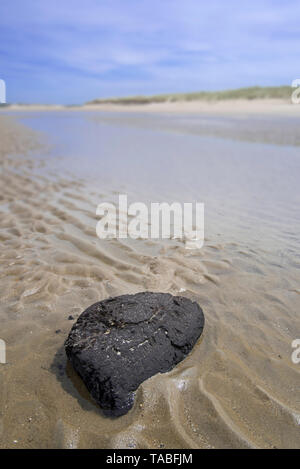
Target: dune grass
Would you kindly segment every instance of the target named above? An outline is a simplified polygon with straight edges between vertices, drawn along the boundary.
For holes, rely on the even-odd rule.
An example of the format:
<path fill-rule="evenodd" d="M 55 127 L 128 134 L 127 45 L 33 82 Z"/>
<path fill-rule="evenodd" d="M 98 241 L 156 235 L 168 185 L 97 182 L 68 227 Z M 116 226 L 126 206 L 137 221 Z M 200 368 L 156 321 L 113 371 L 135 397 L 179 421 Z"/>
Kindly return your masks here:
<path fill-rule="evenodd" d="M 126 105 L 131 104 L 144 104 L 170 102 L 187 101 L 215 101 L 241 99 L 251 100 L 260 99 L 289 99 L 291 95 L 291 86 L 269 87 L 264 87 L 254 86 L 256 87 L 243 88 L 230 90 L 206 92 L 207 91 L 184 93 L 164 94 L 149 96 L 137 96 L 121 97 L 100 99 L 96 99 L 89 102 L 86 104 L 122 104 Z"/>

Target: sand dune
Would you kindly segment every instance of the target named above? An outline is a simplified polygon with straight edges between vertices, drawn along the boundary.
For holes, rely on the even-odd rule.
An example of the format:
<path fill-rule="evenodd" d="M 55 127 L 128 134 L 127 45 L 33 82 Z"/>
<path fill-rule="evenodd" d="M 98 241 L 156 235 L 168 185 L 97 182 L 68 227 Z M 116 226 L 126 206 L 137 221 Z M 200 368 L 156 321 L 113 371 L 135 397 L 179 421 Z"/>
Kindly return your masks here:
<path fill-rule="evenodd" d="M 69 106 L 60 105 L 20 104 L 13 104 L 2 109 L 6 112 L 27 111 L 66 111 L 70 112 L 79 110 L 84 111 L 124 112 L 129 113 L 142 113 L 195 114 L 234 115 L 234 116 L 247 114 L 268 115 L 276 116 L 280 117 L 285 116 L 300 116 L 300 106 L 291 103 L 291 99 L 274 98 L 256 99 L 244 99 L 213 100 L 208 101 L 204 100 L 192 100 L 188 101 L 182 100 L 175 101 L 155 102 L 143 104 L 135 104 L 105 103 L 99 103 Z"/>

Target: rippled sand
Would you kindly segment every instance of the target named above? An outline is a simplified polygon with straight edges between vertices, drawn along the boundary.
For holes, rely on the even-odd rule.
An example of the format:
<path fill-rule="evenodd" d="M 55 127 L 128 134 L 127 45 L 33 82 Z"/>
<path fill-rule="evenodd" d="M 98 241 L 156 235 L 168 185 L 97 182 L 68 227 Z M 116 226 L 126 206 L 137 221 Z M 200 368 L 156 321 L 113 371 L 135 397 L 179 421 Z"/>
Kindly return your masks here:
<path fill-rule="evenodd" d="M 208 238 L 200 251 L 188 251 L 180 242 L 97 240 L 95 206 L 102 200 L 114 200 L 117 194 L 104 188 L 101 197 L 84 180 L 64 177 L 50 169 L 30 152 L 40 148 L 37 143 L 39 137 L 6 117 L 0 115 L 1 199 L 1 242 L 0 257 L 1 337 L 7 343 L 7 365 L 0 365 L 0 447 L 5 448 L 265 448 L 283 447 L 295 448 L 300 446 L 300 368 L 291 361 L 291 340 L 300 337 L 299 232 L 286 233 L 288 243 L 285 251 L 257 248 L 244 242 L 238 243 L 229 237 L 219 240 Z M 116 419 L 105 418 L 67 362 L 63 344 L 71 326 L 83 309 L 95 302 L 113 295 L 138 292 L 144 290 L 179 293 L 199 302 L 205 313 L 206 325 L 202 340 L 195 347 L 190 356 L 169 373 L 152 377 L 138 389 L 135 407 L 126 416 Z"/>

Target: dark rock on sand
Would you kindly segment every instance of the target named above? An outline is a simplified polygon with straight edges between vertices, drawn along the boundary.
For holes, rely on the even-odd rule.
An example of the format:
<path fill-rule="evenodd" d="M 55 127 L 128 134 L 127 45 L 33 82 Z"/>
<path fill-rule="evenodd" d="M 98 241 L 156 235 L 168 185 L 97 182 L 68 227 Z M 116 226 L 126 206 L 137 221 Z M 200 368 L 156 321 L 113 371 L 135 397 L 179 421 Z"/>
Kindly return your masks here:
<path fill-rule="evenodd" d="M 65 344 L 66 353 L 73 366 L 84 382 L 93 397 L 107 415 L 118 416 L 125 414 L 130 410 L 134 402 L 134 393 L 140 384 L 148 378 L 159 372 L 163 373 L 169 371 L 178 363 L 183 360 L 192 349 L 203 331 L 204 323 L 203 311 L 198 304 L 186 298 L 162 293 L 143 292 L 133 295 L 125 295 L 109 299 L 96 303 L 85 310 L 80 316 L 72 328 Z"/>

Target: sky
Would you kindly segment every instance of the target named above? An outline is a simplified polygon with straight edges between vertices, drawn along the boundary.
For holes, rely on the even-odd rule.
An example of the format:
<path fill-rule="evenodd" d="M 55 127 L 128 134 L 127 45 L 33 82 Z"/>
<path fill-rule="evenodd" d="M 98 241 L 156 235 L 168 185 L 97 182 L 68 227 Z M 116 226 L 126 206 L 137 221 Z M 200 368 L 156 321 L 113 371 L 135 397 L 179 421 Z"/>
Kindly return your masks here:
<path fill-rule="evenodd" d="M 288 84 L 300 76 L 300 0 L 91 0 L 0 0 L 0 78 L 6 81 L 7 102 L 76 104 L 103 97 L 226 89 L 255 85 L 268 86 Z"/>

